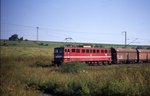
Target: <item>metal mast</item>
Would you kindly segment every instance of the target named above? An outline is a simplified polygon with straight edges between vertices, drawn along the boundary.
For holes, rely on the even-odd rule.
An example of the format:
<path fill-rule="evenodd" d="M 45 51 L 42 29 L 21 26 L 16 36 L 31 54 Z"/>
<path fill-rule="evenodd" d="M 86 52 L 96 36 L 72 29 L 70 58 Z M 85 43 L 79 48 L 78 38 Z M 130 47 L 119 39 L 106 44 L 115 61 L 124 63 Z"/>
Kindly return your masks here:
<path fill-rule="evenodd" d="M 38 31 L 39 27 L 36 27 L 37 31 L 37 42 L 38 40 Z"/>
<path fill-rule="evenodd" d="M 121 32 L 125 34 L 125 47 L 126 49 L 127 41 L 127 32 L 125 31 Z"/>

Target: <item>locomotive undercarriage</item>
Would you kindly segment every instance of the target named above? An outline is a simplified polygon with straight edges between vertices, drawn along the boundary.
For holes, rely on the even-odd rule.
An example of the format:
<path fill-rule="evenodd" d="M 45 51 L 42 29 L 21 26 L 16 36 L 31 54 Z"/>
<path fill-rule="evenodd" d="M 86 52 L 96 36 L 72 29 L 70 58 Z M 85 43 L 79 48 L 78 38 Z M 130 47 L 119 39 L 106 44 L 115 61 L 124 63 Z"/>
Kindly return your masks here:
<path fill-rule="evenodd" d="M 86 61 L 84 62 L 91 66 L 100 65 L 111 65 L 111 61 Z"/>

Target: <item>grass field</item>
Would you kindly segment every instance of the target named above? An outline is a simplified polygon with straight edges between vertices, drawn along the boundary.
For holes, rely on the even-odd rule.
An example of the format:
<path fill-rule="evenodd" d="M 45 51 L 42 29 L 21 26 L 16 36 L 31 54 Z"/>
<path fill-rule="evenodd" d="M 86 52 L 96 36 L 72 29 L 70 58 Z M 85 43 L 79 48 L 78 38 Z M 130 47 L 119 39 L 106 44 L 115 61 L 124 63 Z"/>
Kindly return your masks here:
<path fill-rule="evenodd" d="M 124 44 L 105 44 L 91 43 L 81 43 L 69 42 L 65 43 L 67 42 L 56 42 L 42 41 L 37 41 L 39 42 L 35 41 L 12 41 L 4 40 L 0 40 L 0 46 L 10 46 L 25 47 L 32 47 L 47 48 L 51 48 L 63 46 L 69 45 L 73 45 L 86 44 L 92 45 L 96 47 L 100 47 L 109 48 L 113 47 L 114 48 L 120 48 L 124 47 Z M 132 48 L 149 48 L 150 50 L 150 46 L 146 45 L 129 45 L 125 47 Z"/>
<path fill-rule="evenodd" d="M 1 46 L 0 61 L 1 59 L 1 67 L 0 74 L 1 88 L 0 90 L 1 96 L 48 96 L 48 94 L 52 94 L 58 96 L 149 96 L 150 94 L 150 64 L 137 64 L 123 65 L 119 65 L 95 66 L 89 66 L 84 70 L 77 73 L 66 73 L 62 72 L 61 68 L 51 66 L 51 62 L 53 59 L 53 47 L 58 46 L 60 44 L 52 43 L 48 43 L 48 46 L 45 46 L 45 42 L 44 45 L 39 45 L 41 42 L 37 45 L 34 41 L 29 45 L 19 45 L 14 41 L 9 44 L 6 46 Z M 35 43 L 33 46 L 32 43 Z"/>

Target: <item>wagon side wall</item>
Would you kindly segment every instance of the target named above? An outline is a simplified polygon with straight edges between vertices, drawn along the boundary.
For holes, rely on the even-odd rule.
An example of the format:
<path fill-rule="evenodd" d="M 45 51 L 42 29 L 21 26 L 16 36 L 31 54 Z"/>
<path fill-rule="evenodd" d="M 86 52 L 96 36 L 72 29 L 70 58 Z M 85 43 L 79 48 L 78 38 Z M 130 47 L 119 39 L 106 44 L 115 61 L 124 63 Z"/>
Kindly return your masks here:
<path fill-rule="evenodd" d="M 138 59 L 137 55 L 138 57 L 136 49 L 124 49 L 126 48 L 122 49 L 118 48 L 120 49 L 115 49 L 116 53 L 116 55 L 117 61 L 116 59 L 117 63 L 136 63 Z M 114 54 L 113 52 L 112 54 Z"/>
<path fill-rule="evenodd" d="M 139 63 L 145 63 L 150 62 L 150 50 L 144 49 L 138 49 L 139 59 Z"/>

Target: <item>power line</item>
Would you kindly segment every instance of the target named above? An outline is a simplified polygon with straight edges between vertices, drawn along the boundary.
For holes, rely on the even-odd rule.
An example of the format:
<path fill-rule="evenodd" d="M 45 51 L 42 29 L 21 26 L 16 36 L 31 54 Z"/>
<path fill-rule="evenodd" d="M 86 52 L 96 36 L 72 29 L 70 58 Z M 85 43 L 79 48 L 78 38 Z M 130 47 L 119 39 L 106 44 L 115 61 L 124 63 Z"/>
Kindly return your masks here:
<path fill-rule="evenodd" d="M 18 24 L 6 23 L 0 23 L 3 24 L 8 25 L 21 26 L 25 27 L 36 28 L 33 26 L 31 26 Z"/>
<path fill-rule="evenodd" d="M 135 39 L 126 45 L 129 45 L 139 39 L 137 38 Z"/>
<path fill-rule="evenodd" d="M 42 32 L 46 32 L 45 31 L 41 31 L 41 30 L 45 30 L 47 31 L 46 34 L 47 35 L 56 37 L 60 38 L 61 36 L 62 38 L 69 37 L 73 37 L 80 38 L 90 41 L 88 40 L 93 40 L 99 42 L 105 42 L 108 40 L 104 40 L 97 38 L 92 37 L 92 36 L 96 36 L 97 33 L 100 33 L 100 35 L 105 35 L 109 38 L 110 36 L 110 39 L 112 35 L 116 35 L 117 34 L 113 34 L 111 35 L 107 33 L 103 32 L 104 33 L 98 32 L 95 34 L 95 32 L 91 32 L 79 31 L 74 31 L 68 30 L 56 29 L 45 27 L 40 27 L 40 31 Z M 38 42 L 39 38 L 39 27 L 24 25 L 18 24 L 4 23 L 0 23 L 3 24 L 16 26 L 20 26 L 29 28 L 33 28 L 34 30 L 34 31 L 32 30 L 34 33 L 35 31 L 35 27 L 36 29 L 36 35 L 35 37 Z M 125 31 L 123 32 L 121 32 L 125 34 L 125 48 L 127 44 L 127 32 Z M 139 40 L 144 40 L 148 42 L 149 40 L 150 42 L 150 40 L 143 39 L 138 37 Z M 109 42 L 113 42 L 117 43 L 115 42 L 119 42 L 122 43 L 119 41 L 115 41 L 109 40 Z M 89 35 L 90 37 L 90 38 L 86 36 Z M 24 29 L 20 27 L 18 27 L 21 29 Z M 26 31 L 24 30 L 19 30 L 22 31 Z M 70 32 L 71 32 L 71 34 L 67 33 Z M 16 31 L 14 30 L 13 30 L 14 32 Z M 13 26 L 12 28 L 14 28 Z"/>
<path fill-rule="evenodd" d="M 59 31 L 59 32 L 67 32 L 68 33 L 68 32 L 71 32 L 71 33 L 90 33 L 91 35 L 92 33 L 99 33 L 99 32 L 93 32 L 91 33 L 91 32 L 88 32 L 88 31 L 72 31 L 72 30 L 64 30 L 64 29 L 54 29 L 54 28 L 49 28 L 49 27 L 40 27 L 40 29 L 48 29 L 48 30 L 51 30 L 56 32 L 56 31 Z M 7 25 L 15 25 L 15 26 L 30 27 L 30 28 L 35 28 L 35 26 L 23 25 L 22 24 L 13 24 L 13 23 L 1 23 L 1 24 L 7 24 Z M 104 35 L 107 34 L 107 35 L 111 33 L 106 33 L 106 32 L 103 32 L 101 35 Z M 100 33 L 101 33 L 101 32 Z"/>
<path fill-rule="evenodd" d="M 55 33 L 56 33 L 64 35 L 68 35 L 68 32 L 71 32 L 71 34 L 75 34 L 75 35 L 79 34 L 83 34 L 84 36 L 85 33 L 88 34 L 86 33 L 94 35 L 92 34 L 94 33 L 96 32 L 90 32 L 80 31 L 78 31 L 64 30 L 60 29 L 56 29 L 45 27 L 40 27 L 41 31 L 43 28 L 45 30 L 46 29 L 50 31 L 51 29 L 51 31 L 55 31 Z M 4 24 L 10 25 L 21 26 L 25 27 L 36 28 L 34 26 L 30 26 L 18 24 L 6 23 L 1 23 Z M 110 33 L 102 32 L 104 33 L 99 32 L 97 32 L 95 33 L 101 33 L 101 35 L 110 35 Z M 38 37 L 37 35 L 36 39 Z M 36 29 L 37 31 L 37 26 Z M 114 35 L 113 33 L 112 35 Z M 63 32 L 63 33 L 62 34 L 62 32 Z M 65 32 L 65 33 L 64 34 L 64 32 Z M 66 34 L 66 32 L 67 32 L 67 33 Z"/>

